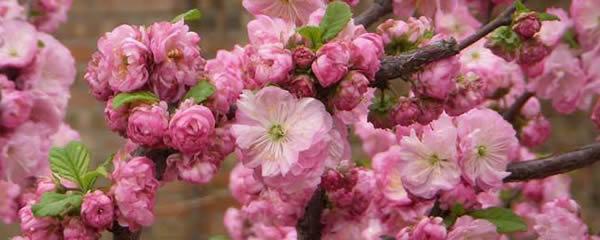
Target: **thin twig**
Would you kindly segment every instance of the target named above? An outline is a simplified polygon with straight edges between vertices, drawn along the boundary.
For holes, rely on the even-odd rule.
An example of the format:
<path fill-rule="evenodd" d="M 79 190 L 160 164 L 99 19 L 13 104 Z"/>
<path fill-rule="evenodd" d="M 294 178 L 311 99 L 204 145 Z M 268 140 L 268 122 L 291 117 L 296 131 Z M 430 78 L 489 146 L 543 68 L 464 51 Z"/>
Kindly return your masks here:
<path fill-rule="evenodd" d="M 482 27 L 478 31 L 461 41 L 458 47 L 460 51 L 466 48 L 492 32 L 496 29 L 501 26 L 508 25 L 512 22 L 512 16 L 516 8 L 514 3 L 512 5 L 503 11 L 500 15 L 490 22 Z"/>
<path fill-rule="evenodd" d="M 527 103 L 529 99 L 535 95 L 534 93 L 527 91 L 522 94 L 522 95 L 518 97 L 515 101 L 503 114 L 503 118 L 514 125 L 515 120 L 516 118 L 519 114 L 523 106 Z"/>
<path fill-rule="evenodd" d="M 392 0 L 374 0 L 373 4 L 366 10 L 356 17 L 354 19 L 354 23 L 358 25 L 362 25 L 366 28 L 376 22 L 382 17 L 392 12 L 393 9 L 392 4 Z"/>

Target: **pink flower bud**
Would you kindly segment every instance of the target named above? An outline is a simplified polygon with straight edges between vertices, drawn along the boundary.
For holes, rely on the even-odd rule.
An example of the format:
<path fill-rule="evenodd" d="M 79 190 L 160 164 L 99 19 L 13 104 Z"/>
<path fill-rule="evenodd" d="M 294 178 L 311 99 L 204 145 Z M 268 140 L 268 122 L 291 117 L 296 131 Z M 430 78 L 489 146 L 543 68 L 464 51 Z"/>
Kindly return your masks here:
<path fill-rule="evenodd" d="M 317 53 L 317 59 L 312 64 L 312 70 L 322 87 L 328 87 L 340 81 L 347 72 L 348 70 L 348 64 L 350 60 L 350 52 L 348 46 L 342 42 L 331 42 L 324 45 Z"/>
<path fill-rule="evenodd" d="M 0 126 L 8 128 L 15 128 L 25 122 L 29 118 L 34 102 L 33 96 L 27 91 L 22 91 L 14 90 L 12 91 L 2 91 L 2 95 L 0 101 Z"/>
<path fill-rule="evenodd" d="M 535 12 L 527 13 L 520 15 L 513 26 L 513 31 L 515 31 L 521 38 L 525 39 L 529 39 L 533 37 L 536 33 L 540 31 L 542 25 L 540 20 Z"/>
<path fill-rule="evenodd" d="M 351 71 L 346 76 L 340 83 L 337 91 L 333 99 L 333 103 L 335 107 L 339 110 L 345 111 L 349 111 L 355 108 L 362 100 L 363 95 L 367 92 L 369 82 L 367 78 L 361 73 L 357 71 Z"/>
<path fill-rule="evenodd" d="M 420 110 L 415 98 L 400 97 L 397 104 L 393 110 L 391 114 L 392 114 L 394 123 L 404 126 L 408 126 L 415 123 L 420 114 Z"/>
<path fill-rule="evenodd" d="M 299 98 L 309 97 L 313 97 L 316 95 L 316 91 L 314 85 L 314 79 L 308 75 L 299 75 L 295 76 L 286 86 L 286 89 L 296 97 Z"/>
<path fill-rule="evenodd" d="M 135 143 L 150 147 L 162 145 L 164 136 L 167 130 L 169 122 L 169 115 L 167 111 L 167 106 L 165 102 L 162 102 L 156 105 L 141 105 L 134 108 L 129 115 L 127 129 L 127 136 Z"/>
<path fill-rule="evenodd" d="M 292 53 L 287 49 L 282 48 L 276 45 L 263 45 L 256 48 L 249 48 L 248 55 L 249 53 L 248 75 L 261 86 L 274 83 L 283 83 L 289 80 L 289 76 L 293 69 L 293 62 Z"/>
<path fill-rule="evenodd" d="M 541 111 L 541 106 L 540 102 L 537 97 L 531 97 L 525 104 L 521 109 L 521 115 L 527 119 L 532 119 L 540 115 Z"/>
<path fill-rule="evenodd" d="M 101 190 L 96 190 L 96 191 L 86 194 L 83 200 L 81 208 L 81 217 L 85 224 L 98 230 L 102 230 L 106 229 L 112 225 L 114 214 L 113 201 L 105 194 Z"/>
<path fill-rule="evenodd" d="M 215 126 L 215 119 L 211 111 L 207 108 L 201 105 L 195 105 L 192 100 L 187 100 L 182 103 L 169 122 L 168 133 L 165 139 L 166 144 L 187 154 L 193 154 L 205 148 L 211 135 L 213 134 Z"/>
<path fill-rule="evenodd" d="M 519 50 L 519 54 L 517 62 L 522 65 L 532 65 L 537 63 L 541 61 L 551 53 L 550 49 L 538 40 L 532 40 L 524 42 L 524 43 Z"/>
<path fill-rule="evenodd" d="M 540 115 L 533 120 L 528 122 L 521 130 L 521 143 L 528 147 L 534 147 L 539 145 L 543 143 L 550 137 L 551 127 L 550 123 L 547 119 Z"/>
<path fill-rule="evenodd" d="M 117 132 L 121 134 L 125 132 L 127 127 L 128 113 L 128 108 L 124 106 L 119 107 L 121 108 L 115 109 L 113 108 L 112 99 L 109 99 L 106 104 L 104 111 L 105 120 L 108 126 L 112 131 Z"/>
<path fill-rule="evenodd" d="M 100 234 L 96 230 L 89 227 L 83 224 L 83 222 L 78 218 L 74 217 L 65 221 L 64 225 L 63 236 L 64 240 L 94 240 L 99 238 Z"/>
<path fill-rule="evenodd" d="M 350 45 L 351 57 L 351 63 L 353 68 L 359 70 L 365 74 L 369 79 L 373 79 L 380 67 L 380 60 L 384 53 L 384 49 L 382 40 L 380 36 L 376 34 L 372 33 L 365 33 L 356 38 L 352 41 Z"/>
<path fill-rule="evenodd" d="M 295 49 L 292 56 L 293 56 L 293 60 L 297 68 L 304 69 L 308 69 L 316 58 L 316 57 L 315 53 L 310 49 L 302 46 Z"/>

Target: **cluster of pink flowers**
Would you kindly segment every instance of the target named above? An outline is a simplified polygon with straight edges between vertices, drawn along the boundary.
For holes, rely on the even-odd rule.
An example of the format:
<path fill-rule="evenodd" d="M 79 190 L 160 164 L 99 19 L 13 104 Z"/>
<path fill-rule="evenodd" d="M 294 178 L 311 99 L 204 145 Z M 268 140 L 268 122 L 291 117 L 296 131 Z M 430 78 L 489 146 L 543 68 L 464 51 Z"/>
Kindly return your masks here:
<path fill-rule="evenodd" d="M 47 33 L 52 30 L 42 26 L 57 21 L 56 17 L 28 21 L 24 7 L 15 0 L 0 1 L 0 186 L 0 197 L 0 220 L 5 223 L 12 223 L 18 220 L 17 211 L 27 203 L 24 195 L 30 194 L 35 183 L 35 178 L 49 175 L 48 154 L 51 146 L 61 146 L 71 140 L 80 138 L 78 134 L 63 122 L 69 97 L 69 89 L 75 78 L 75 62 L 69 50 L 55 38 Z M 40 6 L 50 4 L 56 8 L 63 8 L 62 18 L 66 17 L 65 11 L 70 7 L 70 3 L 62 3 L 62 1 L 32 1 L 33 5 Z"/>

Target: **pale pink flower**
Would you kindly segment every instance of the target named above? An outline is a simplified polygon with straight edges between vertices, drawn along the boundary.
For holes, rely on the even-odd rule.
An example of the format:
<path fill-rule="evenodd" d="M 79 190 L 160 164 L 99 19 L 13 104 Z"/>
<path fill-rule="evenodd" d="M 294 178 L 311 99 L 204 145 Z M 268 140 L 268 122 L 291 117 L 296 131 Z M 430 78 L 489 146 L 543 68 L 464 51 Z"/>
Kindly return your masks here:
<path fill-rule="evenodd" d="M 111 192 L 114 197 L 116 208 L 116 214 L 118 222 L 122 226 L 126 226 L 135 231 L 139 229 L 143 226 L 150 226 L 154 221 L 154 215 L 153 210 L 155 202 L 155 195 L 159 184 L 155 174 L 155 166 L 151 159 L 144 157 L 136 157 L 126 162 L 116 165 L 112 177 L 114 184 L 111 189 Z"/>
<path fill-rule="evenodd" d="M 77 217 L 74 217 L 67 220 L 63 223 L 63 236 L 64 240 L 94 240 L 100 238 L 100 233 L 96 230 L 86 225 Z"/>
<path fill-rule="evenodd" d="M 560 42 L 566 31 L 573 26 L 573 22 L 570 18 L 567 12 L 561 8 L 548 8 L 546 11 L 547 13 L 552 14 L 560 18 L 560 20 L 550 21 L 543 21 L 540 31 L 537 35 L 541 42 L 548 46 L 554 46 Z"/>
<path fill-rule="evenodd" d="M 18 20 L 8 20 L 0 22 L 0 67 L 23 67 L 32 61 L 37 51 L 37 33 L 34 27 L 30 24 L 24 21 Z"/>
<path fill-rule="evenodd" d="M 272 45 L 264 45 L 256 47 L 250 45 L 246 49 L 246 54 L 248 54 L 249 61 L 247 67 L 247 71 L 248 77 L 258 84 L 258 88 L 269 84 L 283 83 L 288 80 L 294 67 L 293 63 L 292 54 L 290 50 L 282 48 L 282 46 Z"/>
<path fill-rule="evenodd" d="M 457 129 L 453 124 L 451 118 L 444 114 L 439 119 L 434 121 L 423 130 L 422 137 L 417 137 L 415 131 L 411 129 L 411 135 L 402 138 L 399 151 L 399 155 L 401 159 L 399 166 L 403 184 L 408 191 L 420 197 L 427 198 L 431 198 L 441 190 L 450 190 L 460 182 L 460 170 L 457 163 Z"/>
<path fill-rule="evenodd" d="M 542 206 L 541 213 L 534 216 L 535 222 L 534 229 L 541 239 L 555 240 L 564 239 L 572 240 L 587 239 L 588 226 L 579 218 L 579 207 L 575 201 L 569 198 L 561 198 L 547 203 Z"/>
<path fill-rule="evenodd" d="M 272 190 L 266 190 L 261 192 L 259 198 L 250 202 L 242 207 L 242 212 L 248 217 L 250 221 L 282 226 L 293 226 L 303 214 L 304 210 L 303 208 L 310 198 L 310 194 L 297 194 L 288 196 Z"/>
<path fill-rule="evenodd" d="M 242 5 L 243 3 L 244 8 L 254 15 L 267 15 L 273 17 L 278 17 L 295 24 L 300 25 L 306 24 L 311 13 L 320 8 L 324 7 L 326 3 L 324 0 L 243 0 Z"/>
<path fill-rule="evenodd" d="M 435 20 L 436 32 L 445 35 L 454 37 L 460 40 L 470 35 L 476 31 L 481 25 L 481 24 L 470 12 L 467 6 L 463 4 L 459 4 L 450 11 L 445 11 L 438 9 L 435 16 Z M 446 2 L 452 2 L 451 0 Z"/>
<path fill-rule="evenodd" d="M 30 91 L 8 90 L 10 91 L 1 91 L 2 97 L 0 100 L 0 126 L 9 129 L 15 128 L 23 123 L 28 120 L 33 107 L 34 101 L 33 97 Z"/>
<path fill-rule="evenodd" d="M 20 5 L 18 0 L 5 0 L 0 2 L 0 20 L 21 19 L 25 19 L 25 11 L 24 7 Z"/>
<path fill-rule="evenodd" d="M 264 185 L 253 176 L 254 172 L 253 170 L 245 167 L 240 162 L 232 170 L 230 175 L 229 188 L 234 198 L 240 203 L 245 204 L 259 196 L 260 192 L 264 189 Z"/>
<path fill-rule="evenodd" d="M 401 204 L 404 204 L 412 202 L 408 195 L 408 194 L 403 185 L 401 171 L 399 167 L 400 159 L 402 148 L 398 146 L 391 146 L 387 151 L 379 153 L 373 157 L 372 165 L 377 181 L 377 186 L 386 198 L 393 202 L 397 202 Z"/>
<path fill-rule="evenodd" d="M 224 218 L 224 225 L 229 235 L 229 237 L 233 240 L 244 240 L 244 219 L 239 209 L 235 208 L 229 208 L 225 211 Z"/>
<path fill-rule="evenodd" d="M 180 106 L 170 120 L 168 128 L 168 133 L 165 137 L 165 143 L 168 145 L 185 153 L 193 154 L 203 149 L 207 146 L 210 136 L 213 134 L 215 126 L 215 119 L 211 111 L 207 108 L 201 105 L 196 105 L 193 101 L 188 99 L 180 104 Z"/>
<path fill-rule="evenodd" d="M 116 92 L 130 92 L 141 88 L 147 84 L 149 74 L 150 49 L 146 46 L 147 38 L 146 31 L 141 27 L 126 25 L 120 25 L 99 39 L 98 44 L 99 51 L 103 56 L 100 61 L 99 66 L 101 66 L 99 76 L 108 76 L 108 83 L 112 90 Z"/>
<path fill-rule="evenodd" d="M 397 140 L 394 132 L 387 129 L 377 128 L 372 125 L 374 124 L 364 121 L 354 124 L 354 133 L 361 139 L 362 143 L 362 149 L 369 157 L 373 158 L 377 154 L 386 151 L 393 145 L 397 144 Z"/>
<path fill-rule="evenodd" d="M 141 145 L 152 147 L 163 145 L 163 138 L 166 133 L 169 126 L 169 114 L 167 110 L 167 105 L 164 101 L 160 103 L 155 105 L 141 105 L 134 108 L 131 112 L 127 121 L 128 122 L 127 129 L 127 136 L 134 142 Z"/>
<path fill-rule="evenodd" d="M 21 188 L 16 184 L 2 180 L 0 180 L 0 220 L 5 224 L 9 224 L 15 222 L 18 218 L 19 203 L 18 201 L 19 196 L 21 193 Z"/>
<path fill-rule="evenodd" d="M 440 207 L 447 210 L 452 209 L 456 204 L 460 204 L 466 209 L 474 209 L 481 206 L 478 201 L 476 191 L 472 186 L 462 180 L 456 187 L 450 190 L 442 192 L 439 197 Z"/>
<path fill-rule="evenodd" d="M 295 31 L 294 32 L 295 27 L 294 24 L 277 17 L 271 17 L 264 15 L 257 15 L 255 19 L 251 21 L 247 24 L 247 27 L 249 42 L 254 45 L 276 44 L 282 47 L 286 46 L 289 39 L 294 35 Z"/>
<path fill-rule="evenodd" d="M 86 194 L 83 200 L 81 207 L 81 212 L 80 216 L 85 224 L 98 230 L 102 230 L 106 229 L 111 226 L 113 221 L 114 215 L 114 210 L 113 203 L 112 199 L 105 194 L 101 190 L 97 190 Z"/>
<path fill-rule="evenodd" d="M 344 42 L 329 42 L 319 49 L 317 53 L 317 58 L 312 65 L 312 70 L 319 82 L 321 86 L 326 87 L 333 85 L 341 80 L 348 70 L 348 65 L 351 57 L 348 45 Z"/>
<path fill-rule="evenodd" d="M 67 12 L 71 7 L 73 0 L 40 0 L 33 2 L 31 7 L 33 12 L 34 11 L 40 15 L 38 16 L 33 16 L 32 19 L 33 22 L 40 31 L 49 32 L 47 33 L 53 32 L 57 30 L 60 24 L 64 23 L 67 19 Z"/>
<path fill-rule="evenodd" d="M 497 233 L 496 226 L 490 222 L 482 219 L 474 219 L 467 215 L 458 218 L 452 228 L 453 228 L 448 234 L 448 240 L 478 239 L 487 240 L 499 240 L 501 234 Z"/>
<path fill-rule="evenodd" d="M 586 77 L 581 67 L 580 60 L 574 56 L 569 47 L 564 44 L 560 44 L 554 50 L 544 61 L 544 70 L 541 76 L 529 80 L 528 88 L 536 93 L 536 96 L 543 99 L 551 99 L 553 107 L 560 113 L 567 114 L 575 111 L 580 100 L 584 86 L 586 83 Z"/>
<path fill-rule="evenodd" d="M 0 145 L 0 166 L 1 174 L 7 180 L 19 184 L 25 184 L 29 177 L 42 176 L 49 174 L 48 152 L 50 148 L 50 140 L 48 134 L 48 130 L 44 125 L 27 122 L 13 131 L 8 141 Z"/>
<path fill-rule="evenodd" d="M 80 136 L 78 132 L 73 129 L 69 125 L 65 123 L 61 123 L 60 127 L 59 128 L 56 133 L 54 133 L 51 137 L 51 145 L 55 147 L 62 147 L 66 146 L 69 142 L 73 141 L 80 140 Z"/>
<path fill-rule="evenodd" d="M 266 87 L 255 94 L 246 90 L 237 104 L 238 108 L 236 119 L 236 123 L 232 125 L 232 132 L 241 151 L 245 167 L 252 168 L 262 167 L 262 176 L 274 176 L 279 174 L 286 175 L 293 165 L 298 163 L 300 152 L 309 149 L 312 145 L 332 128 L 332 119 L 322 103 L 312 98 L 297 99 L 288 92 L 277 87 Z"/>
<path fill-rule="evenodd" d="M 231 51 L 219 50 L 215 58 L 207 61 L 205 69 L 209 82 L 215 86 L 216 90 L 214 94 L 209 98 L 209 102 L 207 104 L 211 110 L 224 114 L 228 112 L 231 105 L 237 101 L 241 92 L 244 87 L 244 82 L 242 78 L 242 74 L 239 70 L 242 66 L 242 55 L 241 51 Z"/>
<path fill-rule="evenodd" d="M 484 190 L 499 188 L 502 184 L 502 179 L 510 174 L 505 170 L 509 161 L 508 156 L 511 150 L 517 146 L 518 142 L 515 131 L 510 123 L 506 122 L 497 112 L 489 109 L 473 109 L 457 118 L 458 130 L 460 141 L 460 148 L 462 157 L 460 163 L 465 179 L 470 183 Z"/>
<path fill-rule="evenodd" d="M 32 203 L 29 203 L 19 210 L 19 215 L 21 223 L 20 225 L 22 234 L 26 237 L 31 240 L 58 240 L 62 239 L 62 235 L 60 223 L 55 219 L 49 217 L 39 218 L 34 216 L 31 209 Z"/>
<path fill-rule="evenodd" d="M 411 239 L 418 240 L 442 240 L 446 239 L 447 235 L 447 231 L 443 223 L 443 219 L 440 217 L 425 217 L 420 221 L 412 228 L 408 227 L 403 229 L 397 234 L 396 239 L 403 240 L 407 240 Z"/>
<path fill-rule="evenodd" d="M 585 49 L 590 49 L 594 47 L 597 43 L 597 41 L 600 37 L 600 23 L 597 21 L 600 17 L 600 12 L 595 10 L 600 9 L 600 2 L 593 0 L 573 0 L 571 3 L 570 11 L 574 24 L 576 30 L 578 35 L 578 39 Z"/>

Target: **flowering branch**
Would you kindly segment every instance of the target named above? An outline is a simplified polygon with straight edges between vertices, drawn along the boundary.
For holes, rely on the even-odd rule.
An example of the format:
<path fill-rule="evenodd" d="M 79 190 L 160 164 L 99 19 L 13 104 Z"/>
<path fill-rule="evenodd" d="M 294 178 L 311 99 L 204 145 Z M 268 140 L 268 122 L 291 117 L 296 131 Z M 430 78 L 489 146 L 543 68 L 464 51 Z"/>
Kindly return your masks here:
<path fill-rule="evenodd" d="M 393 9 L 392 4 L 392 0 L 375 0 L 373 4 L 366 10 L 358 16 L 354 18 L 354 23 L 358 25 L 362 25 L 367 27 L 374 23 L 383 16 L 384 16 L 392 12 Z"/>
<path fill-rule="evenodd" d="M 503 118 L 507 121 L 514 124 L 514 120 L 518 115 L 522 107 L 526 104 L 529 99 L 535 95 L 534 93 L 527 91 L 520 96 L 516 99 L 516 100 L 503 114 Z"/>

